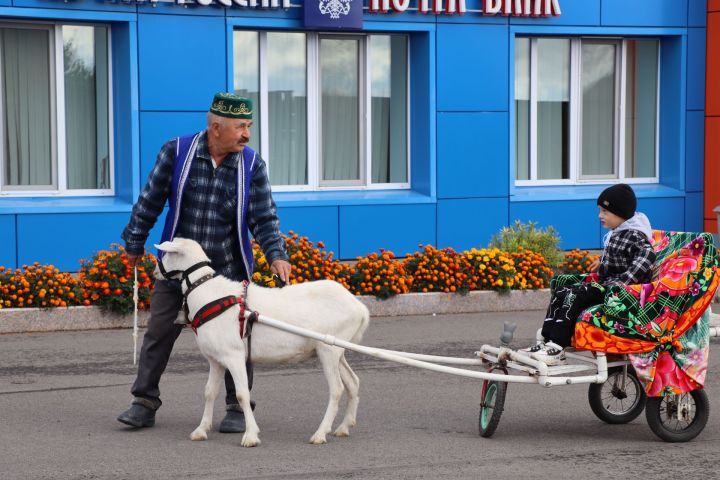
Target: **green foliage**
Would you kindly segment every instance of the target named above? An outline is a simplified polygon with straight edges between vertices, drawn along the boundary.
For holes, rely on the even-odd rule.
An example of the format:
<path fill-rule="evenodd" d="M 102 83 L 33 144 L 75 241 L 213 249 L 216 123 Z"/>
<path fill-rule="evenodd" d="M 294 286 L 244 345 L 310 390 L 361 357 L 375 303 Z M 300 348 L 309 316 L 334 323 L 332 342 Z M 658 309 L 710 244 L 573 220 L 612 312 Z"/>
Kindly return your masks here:
<path fill-rule="evenodd" d="M 561 263 L 563 259 L 562 255 L 558 249 L 560 238 L 556 230 L 551 225 L 547 229 L 537 228 L 537 222 L 530 221 L 526 224 L 518 220 L 512 226 L 502 228 L 500 232 L 492 237 L 490 243 L 490 247 L 498 248 L 508 252 L 513 252 L 518 251 L 519 247 L 539 253 L 545 258 L 549 266 L 553 268 L 557 267 Z"/>

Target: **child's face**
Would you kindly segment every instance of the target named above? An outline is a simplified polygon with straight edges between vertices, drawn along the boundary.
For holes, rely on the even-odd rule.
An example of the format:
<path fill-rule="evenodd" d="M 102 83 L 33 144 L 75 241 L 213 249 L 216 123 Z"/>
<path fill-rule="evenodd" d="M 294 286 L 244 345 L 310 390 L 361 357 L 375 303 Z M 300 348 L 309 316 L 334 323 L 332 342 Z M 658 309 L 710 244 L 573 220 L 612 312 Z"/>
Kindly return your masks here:
<path fill-rule="evenodd" d="M 599 218 L 601 223 L 603 227 L 611 230 L 614 229 L 626 221 L 624 219 L 598 205 L 599 210 Z"/>

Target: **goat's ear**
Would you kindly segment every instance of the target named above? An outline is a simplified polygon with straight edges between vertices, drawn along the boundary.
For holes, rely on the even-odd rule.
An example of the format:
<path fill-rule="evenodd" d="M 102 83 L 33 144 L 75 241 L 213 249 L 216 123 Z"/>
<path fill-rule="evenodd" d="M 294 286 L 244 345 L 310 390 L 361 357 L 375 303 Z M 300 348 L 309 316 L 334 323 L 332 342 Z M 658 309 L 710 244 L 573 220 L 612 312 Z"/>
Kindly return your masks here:
<path fill-rule="evenodd" d="M 161 244 L 155 244 L 155 247 L 159 250 L 165 252 L 179 252 L 181 248 L 182 247 L 178 244 L 170 241 L 166 241 Z"/>

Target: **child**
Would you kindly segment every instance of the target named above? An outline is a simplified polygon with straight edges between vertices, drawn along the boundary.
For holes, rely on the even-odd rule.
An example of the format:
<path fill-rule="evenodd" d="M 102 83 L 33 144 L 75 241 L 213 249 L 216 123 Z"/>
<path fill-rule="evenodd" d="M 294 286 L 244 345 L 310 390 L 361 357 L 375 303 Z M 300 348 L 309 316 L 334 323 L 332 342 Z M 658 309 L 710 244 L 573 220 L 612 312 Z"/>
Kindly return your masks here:
<path fill-rule="evenodd" d="M 626 184 L 616 184 L 604 190 L 597 199 L 600 221 L 603 227 L 610 230 L 603 239 L 604 249 L 600 260 L 596 260 L 590 267 L 590 272 L 597 272 L 598 278 L 597 282 L 568 285 L 554 291 L 541 332 L 544 341 L 522 351 L 534 353 L 549 364 L 559 363 L 564 360 L 562 349 L 571 345 L 576 321 L 582 310 L 604 302 L 605 287 L 615 284 L 633 284 L 648 283 L 651 279 L 655 256 L 651 241 L 652 232 L 648 218 L 642 213 L 636 213 L 637 200 L 632 188 Z"/>

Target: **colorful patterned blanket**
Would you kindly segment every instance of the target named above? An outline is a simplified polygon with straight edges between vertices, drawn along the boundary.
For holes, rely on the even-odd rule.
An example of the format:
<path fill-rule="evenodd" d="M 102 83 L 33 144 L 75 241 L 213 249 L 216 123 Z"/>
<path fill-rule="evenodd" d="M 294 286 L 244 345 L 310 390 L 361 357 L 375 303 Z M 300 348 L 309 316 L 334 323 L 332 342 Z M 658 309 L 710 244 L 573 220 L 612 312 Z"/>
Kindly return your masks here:
<path fill-rule="evenodd" d="M 647 284 L 606 287 L 605 303 L 584 310 L 576 325 L 574 343 L 575 348 L 611 353 L 629 354 L 629 358 L 649 396 L 660 396 L 672 393 L 683 393 L 702 387 L 705 380 L 709 350 L 709 314 L 707 310 L 720 281 L 718 256 L 711 234 L 662 231 L 653 231 L 653 246 L 657 255 L 653 281 Z M 551 289 L 582 282 L 594 282 L 598 280 L 595 274 L 585 275 L 558 275 L 551 281 Z"/>

